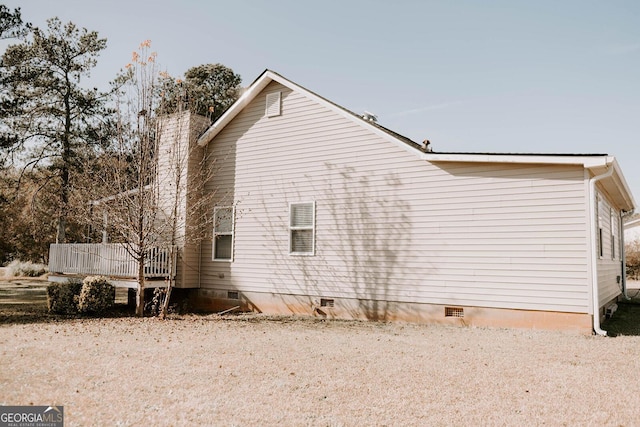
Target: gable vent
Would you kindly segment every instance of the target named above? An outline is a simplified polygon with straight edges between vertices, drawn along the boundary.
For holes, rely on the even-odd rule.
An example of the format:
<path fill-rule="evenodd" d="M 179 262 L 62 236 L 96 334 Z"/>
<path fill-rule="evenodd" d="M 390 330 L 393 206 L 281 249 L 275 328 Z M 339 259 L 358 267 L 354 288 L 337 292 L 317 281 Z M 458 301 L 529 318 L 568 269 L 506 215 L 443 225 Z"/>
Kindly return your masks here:
<path fill-rule="evenodd" d="M 464 316 L 464 309 L 460 307 L 445 307 L 445 317 L 452 317 L 463 318 Z"/>
<path fill-rule="evenodd" d="M 281 92 L 274 92 L 266 95 L 266 108 L 265 113 L 267 117 L 272 117 L 281 115 Z"/>

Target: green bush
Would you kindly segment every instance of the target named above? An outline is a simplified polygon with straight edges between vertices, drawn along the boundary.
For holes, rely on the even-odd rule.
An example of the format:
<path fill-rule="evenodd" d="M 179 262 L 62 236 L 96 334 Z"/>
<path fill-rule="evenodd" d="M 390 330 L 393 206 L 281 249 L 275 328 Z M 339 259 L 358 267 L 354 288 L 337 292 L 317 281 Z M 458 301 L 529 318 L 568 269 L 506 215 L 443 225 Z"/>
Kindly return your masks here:
<path fill-rule="evenodd" d="M 70 281 L 59 283 L 53 283 L 47 286 L 47 299 L 49 311 L 58 314 L 76 314 L 78 311 L 78 302 L 82 287 L 82 282 L 75 280 L 68 280 Z"/>
<path fill-rule="evenodd" d="M 14 260 L 7 266 L 8 270 L 7 276 L 11 276 L 16 277 L 16 276 L 25 277 L 39 277 L 47 272 L 47 267 L 43 264 L 33 263 L 29 261 L 25 262 Z"/>
<path fill-rule="evenodd" d="M 93 313 L 95 314 L 102 313 L 113 307 L 115 300 L 115 288 L 105 277 L 99 276 L 91 276 L 84 279 L 78 301 L 78 311 L 82 313 Z"/>

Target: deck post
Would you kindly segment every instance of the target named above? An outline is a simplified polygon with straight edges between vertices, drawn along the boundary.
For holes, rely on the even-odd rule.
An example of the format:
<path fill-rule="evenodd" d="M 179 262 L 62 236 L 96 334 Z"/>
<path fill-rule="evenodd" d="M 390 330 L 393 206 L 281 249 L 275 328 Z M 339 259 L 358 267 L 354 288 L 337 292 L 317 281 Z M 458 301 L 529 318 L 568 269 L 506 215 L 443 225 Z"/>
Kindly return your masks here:
<path fill-rule="evenodd" d="M 108 243 L 108 231 L 107 233 L 108 225 L 108 215 L 106 209 L 103 213 L 103 224 L 102 239 L 102 243 L 104 244 Z"/>

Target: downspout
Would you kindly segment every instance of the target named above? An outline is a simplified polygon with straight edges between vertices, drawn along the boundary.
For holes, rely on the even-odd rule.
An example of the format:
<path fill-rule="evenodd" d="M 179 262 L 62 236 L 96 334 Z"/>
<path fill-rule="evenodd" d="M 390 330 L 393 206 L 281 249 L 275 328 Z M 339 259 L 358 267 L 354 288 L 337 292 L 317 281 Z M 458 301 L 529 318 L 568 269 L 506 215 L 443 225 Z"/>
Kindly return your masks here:
<path fill-rule="evenodd" d="M 598 235 L 596 204 L 596 190 L 595 186 L 597 181 L 610 177 L 614 171 L 614 167 L 610 166 L 603 174 L 592 177 L 589 182 L 589 202 L 591 222 L 591 255 L 592 259 L 591 272 L 592 298 L 593 320 L 593 330 L 597 335 L 606 336 L 608 332 L 600 328 L 598 276 L 598 270 L 597 266 L 598 258 L 598 244 L 599 240 Z"/>

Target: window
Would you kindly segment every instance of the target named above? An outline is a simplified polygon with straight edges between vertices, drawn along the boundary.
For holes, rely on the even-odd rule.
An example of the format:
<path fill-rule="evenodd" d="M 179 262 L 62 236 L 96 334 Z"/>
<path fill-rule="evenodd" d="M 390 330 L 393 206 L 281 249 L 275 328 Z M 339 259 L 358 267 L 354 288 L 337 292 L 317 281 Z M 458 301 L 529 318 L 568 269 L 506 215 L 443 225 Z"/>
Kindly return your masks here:
<path fill-rule="evenodd" d="M 608 226 L 605 222 L 605 215 L 609 213 L 608 205 L 606 203 L 601 197 L 600 195 L 596 195 L 597 217 L 598 239 L 598 249 L 599 257 L 604 259 L 605 253 L 605 226 Z"/>
<path fill-rule="evenodd" d="M 294 203 L 290 205 L 290 254 L 301 255 L 314 255 L 315 215 L 315 202 L 309 202 L 307 203 Z"/>
<path fill-rule="evenodd" d="M 213 259 L 221 261 L 231 261 L 233 257 L 233 245 L 234 223 L 234 207 L 217 207 L 214 211 L 214 227 L 213 250 Z"/>
<path fill-rule="evenodd" d="M 603 231 L 601 227 L 600 226 L 598 230 L 599 236 L 598 235 L 599 243 L 599 257 L 602 258 L 604 254 L 603 243 Z"/>
<path fill-rule="evenodd" d="M 281 92 L 274 92 L 266 95 L 266 106 L 265 113 L 267 117 L 272 117 L 281 115 Z"/>
<path fill-rule="evenodd" d="M 620 259 L 620 243 L 619 239 L 620 227 L 618 213 L 604 197 L 599 194 L 596 196 L 597 208 L 597 212 L 598 250 L 600 259 L 609 259 L 613 260 Z"/>

